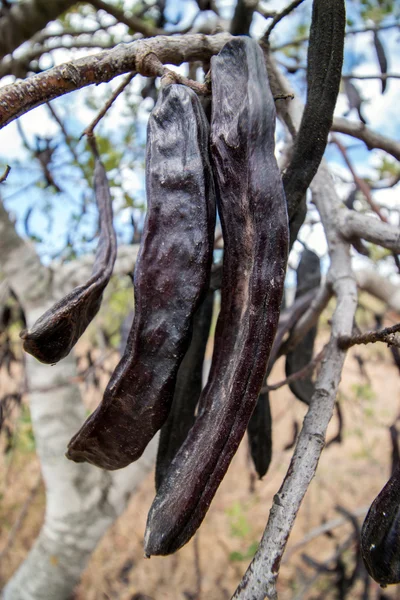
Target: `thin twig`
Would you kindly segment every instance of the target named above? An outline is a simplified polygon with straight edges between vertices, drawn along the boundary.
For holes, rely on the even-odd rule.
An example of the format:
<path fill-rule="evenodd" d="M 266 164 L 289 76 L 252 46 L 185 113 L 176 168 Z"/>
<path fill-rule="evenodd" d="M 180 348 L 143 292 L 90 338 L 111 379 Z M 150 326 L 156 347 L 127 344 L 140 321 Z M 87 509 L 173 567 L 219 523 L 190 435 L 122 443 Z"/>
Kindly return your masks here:
<path fill-rule="evenodd" d="M 364 33 L 372 31 L 379 31 L 399 27 L 400 23 L 396 22 L 394 23 L 381 25 L 380 27 L 373 26 L 369 26 L 360 28 L 350 29 L 345 33 L 346 36 L 355 34 Z M 290 46 L 297 46 L 308 41 L 310 37 L 307 35 L 292 41 L 286 42 L 276 46 L 272 47 L 272 51 L 276 51 L 284 49 Z"/>
<path fill-rule="evenodd" d="M 91 136 L 94 129 L 100 121 L 105 115 L 116 99 L 125 89 L 131 81 L 136 74 L 135 72 L 128 73 L 128 75 L 116 89 L 111 96 L 104 106 L 100 111 L 96 117 L 91 123 L 83 132 L 80 137 L 81 140 L 83 136 Z"/>
<path fill-rule="evenodd" d="M 338 340 L 338 345 L 343 351 L 354 345 L 362 344 L 366 344 L 378 342 L 384 342 L 390 345 L 396 346 L 400 348 L 400 341 L 395 334 L 400 331 L 400 323 L 393 326 L 377 331 L 372 331 L 357 335 L 351 336 L 341 336 Z"/>
<path fill-rule="evenodd" d="M 0 178 L 0 183 L 1 183 L 5 182 L 11 170 L 11 167 L 8 165 L 7 164 L 5 170 L 3 174 Z"/>
<path fill-rule="evenodd" d="M 283 11 L 279 13 L 274 17 L 272 22 L 265 33 L 262 39 L 264 43 L 268 42 L 270 35 L 272 31 L 279 22 L 291 12 L 299 6 L 304 0 L 293 0 Z"/>
<path fill-rule="evenodd" d="M 283 559 L 282 564 L 288 563 L 292 555 L 298 550 L 316 538 L 345 524 L 348 522 L 348 517 L 343 518 L 337 518 L 322 524 L 319 526 L 306 533 L 302 540 L 289 547 Z M 368 511 L 371 505 L 366 505 L 353 511 L 353 515 L 356 517 L 363 517 Z"/>
<path fill-rule="evenodd" d="M 310 374 L 315 370 L 316 366 L 320 363 L 323 358 L 326 351 L 327 345 L 325 345 L 321 351 L 306 365 L 301 369 L 292 374 L 285 379 L 275 384 L 268 385 L 262 388 L 260 393 L 265 393 L 270 391 L 274 391 L 294 381 L 301 379 Z"/>
<path fill-rule="evenodd" d="M 378 205 L 374 201 L 368 184 L 361 178 L 357 174 L 349 158 L 347 151 L 345 147 L 335 135 L 332 135 L 332 139 L 340 151 L 343 157 L 345 162 L 349 169 L 353 177 L 355 183 L 360 190 L 363 194 L 372 210 L 377 214 L 382 221 L 387 223 L 388 219 L 382 214 Z"/>

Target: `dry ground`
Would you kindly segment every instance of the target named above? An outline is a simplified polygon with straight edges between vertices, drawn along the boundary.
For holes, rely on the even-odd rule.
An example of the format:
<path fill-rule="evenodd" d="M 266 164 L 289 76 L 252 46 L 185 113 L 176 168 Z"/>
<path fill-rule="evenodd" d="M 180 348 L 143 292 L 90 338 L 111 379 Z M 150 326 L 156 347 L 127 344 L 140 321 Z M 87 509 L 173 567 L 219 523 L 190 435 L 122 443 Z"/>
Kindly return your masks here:
<path fill-rule="evenodd" d="M 300 425 L 307 409 L 285 387 L 271 394 L 273 418 L 273 460 L 269 472 L 263 481 L 256 480 L 249 459 L 246 438 L 242 444 L 215 498 L 199 533 L 191 542 L 173 557 L 143 559 L 142 540 L 147 512 L 154 495 L 153 474 L 149 475 L 123 515 L 109 530 L 94 553 L 75 595 L 75 600 L 98 600 L 105 599 L 128 600 L 220 600 L 229 599 L 247 566 L 267 520 L 273 496 L 278 489 L 289 464 L 292 451 L 283 449 L 292 441 L 294 421 Z M 279 582 L 280 599 L 310 600 L 338 598 L 334 575 L 317 575 L 314 569 L 306 565 L 302 557 L 304 553 L 318 561 L 325 561 L 333 555 L 338 545 L 350 535 L 352 528 L 348 522 L 334 529 L 333 536 L 319 535 L 306 544 L 306 535 L 325 522 L 342 517 L 334 508 L 339 505 L 359 514 L 368 507 L 389 477 L 391 449 L 388 427 L 396 420 L 400 411 L 400 376 L 389 351 L 383 344 L 351 349 L 346 361 L 339 399 L 344 419 L 343 442 L 330 445 L 324 450 L 317 473 L 304 500 L 283 561 Z M 7 547 L 0 559 L 0 583 L 4 583 L 24 558 L 41 526 L 45 500 L 41 483 L 31 498 L 30 491 L 37 486 L 39 467 L 32 445 L 29 420 L 26 414 L 19 421 L 19 444 L 7 459 L 0 459 L 4 474 L 0 482 L 0 553 Z M 282 358 L 274 368 L 270 382 L 275 382 L 283 378 L 284 365 Z M 342 556 L 349 572 L 354 562 L 354 543 Z M 400 598 L 400 586 L 393 586 L 384 592 L 387 598 Z M 365 360 L 366 375 L 361 374 L 354 354 L 360 354 Z M 328 430 L 328 441 L 337 434 L 337 415 Z M 347 598 L 362 599 L 360 581 Z M 10 533 L 17 520 L 21 525 L 9 547 Z M 379 598 L 379 587 L 372 582 L 370 599 Z M 98 394 L 90 394 L 90 405 L 98 401 Z M 317 340 L 321 348 L 323 339 Z"/>

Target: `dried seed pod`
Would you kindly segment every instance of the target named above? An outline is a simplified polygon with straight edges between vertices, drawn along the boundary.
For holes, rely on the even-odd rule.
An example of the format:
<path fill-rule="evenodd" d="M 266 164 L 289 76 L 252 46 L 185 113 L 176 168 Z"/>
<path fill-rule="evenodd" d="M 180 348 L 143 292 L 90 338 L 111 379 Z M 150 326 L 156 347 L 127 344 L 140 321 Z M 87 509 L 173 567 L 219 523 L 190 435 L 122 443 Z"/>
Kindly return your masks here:
<path fill-rule="evenodd" d="M 314 0 L 308 50 L 307 69 L 307 98 L 299 130 L 294 143 L 292 158 L 283 178 L 283 183 L 288 205 L 291 246 L 295 240 L 306 215 L 306 192 L 318 168 L 323 156 L 332 124 L 334 110 L 340 86 L 345 30 L 345 0 Z"/>
<path fill-rule="evenodd" d="M 363 115 L 361 111 L 364 100 L 363 100 L 357 87 L 352 83 L 350 79 L 346 77 L 344 80 L 344 89 L 348 100 L 349 108 L 349 112 L 354 109 L 356 109 L 358 113 L 360 119 L 362 123 L 367 124 L 367 122 Z"/>
<path fill-rule="evenodd" d="M 135 316 L 124 355 L 116 368 L 106 389 L 102 402 L 69 443 L 67 457 L 77 462 L 86 461 L 103 468 L 112 470 L 124 467 L 140 457 L 148 443 L 166 420 L 172 401 L 178 369 L 190 342 L 193 316 L 209 285 L 213 247 L 215 220 L 215 193 L 209 158 L 209 128 L 198 98 L 194 92 L 185 86 L 173 84 L 162 89 L 157 103 L 149 118 L 146 166 L 146 183 L 148 207 L 139 256 L 134 275 L 135 303 Z"/>
<path fill-rule="evenodd" d="M 91 276 L 85 284 L 77 287 L 45 312 L 35 323 L 31 329 L 24 330 L 19 334 L 23 341 L 23 349 L 41 362 L 50 364 L 55 363 L 67 356 L 95 316 L 100 308 L 103 292 L 111 277 L 116 258 L 117 248 L 116 236 L 113 225 L 112 201 L 105 169 L 97 155 L 95 159 L 94 183 L 95 195 L 100 217 L 100 234 L 94 263 Z"/>
<path fill-rule="evenodd" d="M 297 280 L 296 299 L 308 292 L 319 287 L 321 279 L 320 261 L 318 255 L 305 247 L 297 269 Z M 286 359 L 286 375 L 287 377 L 299 371 L 311 362 L 314 352 L 314 344 L 317 333 L 317 326 L 313 326 L 297 345 L 292 352 L 288 353 Z M 310 375 L 307 375 L 302 378 L 289 383 L 289 388 L 296 397 L 304 403 L 309 404 L 314 391 L 314 384 Z"/>
<path fill-rule="evenodd" d="M 216 181 L 219 191 L 219 210 L 224 240 L 224 260 L 221 293 L 221 309 L 216 328 L 214 351 L 209 379 L 199 401 L 199 414 L 185 441 L 173 460 L 150 509 L 145 536 L 145 551 L 147 555 L 172 553 L 188 542 L 200 525 L 244 434 L 260 390 L 278 323 L 287 258 L 288 232 L 286 205 L 280 174 L 274 154 L 275 108 L 262 53 L 257 43 L 246 37 L 236 37 L 226 44 L 218 56 L 211 59 L 212 101 L 211 147 Z"/>
<path fill-rule="evenodd" d="M 212 319 L 214 294 L 210 290 L 194 316 L 192 340 L 188 350 L 179 368 L 173 401 L 168 418 L 161 429 L 156 465 L 155 482 L 157 491 L 172 460 L 183 443 L 195 420 L 195 411 L 202 389 L 202 379 L 204 358 Z"/>
<path fill-rule="evenodd" d="M 256 406 L 247 427 L 248 436 L 251 456 L 259 478 L 262 479 L 267 472 L 272 459 L 272 419 L 269 396 L 269 392 L 262 392 L 259 396 Z"/>
<path fill-rule="evenodd" d="M 259 395 L 256 407 L 250 419 L 248 426 L 248 435 L 251 455 L 255 468 L 260 479 L 267 473 L 272 456 L 272 419 L 268 392 L 264 392 Z M 263 386 L 267 386 L 267 380 L 275 362 L 278 357 L 284 336 L 290 331 L 307 309 L 314 294 L 314 291 L 309 291 L 299 298 L 287 309 L 280 314 L 277 332 L 275 337 L 270 355 L 268 367 L 264 380 Z"/>
<path fill-rule="evenodd" d="M 380 68 L 382 75 L 386 75 L 388 68 L 388 63 L 383 45 L 379 38 L 378 33 L 375 29 L 373 35 L 373 39 L 376 52 Z M 382 84 L 381 88 L 382 94 L 385 92 L 387 84 L 387 80 L 383 78 L 381 84 Z"/>
<path fill-rule="evenodd" d="M 366 568 L 373 579 L 383 586 L 400 583 L 400 467 L 398 464 L 392 476 L 373 502 L 363 524 L 361 535 L 361 551 Z"/>

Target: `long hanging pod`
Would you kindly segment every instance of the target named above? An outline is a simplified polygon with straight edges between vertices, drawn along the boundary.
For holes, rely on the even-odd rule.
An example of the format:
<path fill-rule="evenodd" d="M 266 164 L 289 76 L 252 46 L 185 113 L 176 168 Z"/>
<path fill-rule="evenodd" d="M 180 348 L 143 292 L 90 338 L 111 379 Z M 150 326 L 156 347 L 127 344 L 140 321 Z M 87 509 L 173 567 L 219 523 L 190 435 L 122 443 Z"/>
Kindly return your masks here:
<path fill-rule="evenodd" d="M 162 482 L 149 513 L 145 537 L 145 551 L 147 555 L 172 553 L 188 542 L 201 523 L 244 434 L 261 387 L 278 322 L 287 260 L 288 228 L 286 205 L 281 178 L 274 154 L 275 109 L 262 52 L 256 42 L 246 37 L 237 37 L 225 45 L 220 54 L 211 60 L 212 100 L 211 146 L 216 182 L 219 189 L 219 211 L 224 239 L 224 258 L 221 294 L 221 309 L 216 330 L 214 351 L 209 379 L 199 401 L 200 412 L 184 443 L 173 460 Z"/>
<path fill-rule="evenodd" d="M 198 98 L 194 92 L 185 86 L 173 84 L 162 89 L 157 104 L 149 117 L 146 165 L 146 184 L 148 207 L 140 251 L 134 275 L 135 305 L 135 316 L 124 355 L 116 368 L 106 389 L 101 403 L 70 442 L 67 457 L 77 462 L 86 461 L 103 468 L 111 470 L 122 468 L 139 458 L 149 442 L 166 420 L 172 401 L 178 369 L 190 342 L 193 317 L 209 285 L 212 258 L 215 221 L 215 193 L 209 158 L 209 127 Z"/>
<path fill-rule="evenodd" d="M 103 292 L 111 277 L 116 258 L 117 248 L 116 236 L 113 223 L 112 201 L 105 169 L 97 153 L 96 145 L 92 143 L 95 154 L 94 187 L 96 201 L 99 213 L 100 232 L 96 254 L 91 276 L 85 284 L 78 286 L 44 313 L 31 328 L 20 333 L 23 343 L 24 350 L 43 363 L 53 364 L 66 357 L 84 332 L 97 313 L 101 304 Z"/>
<path fill-rule="evenodd" d="M 320 260 L 318 256 L 311 250 L 305 248 L 302 253 L 300 261 L 296 272 L 297 278 L 296 299 L 300 298 L 311 290 L 315 290 L 319 287 L 321 279 Z M 307 333 L 292 351 L 286 355 L 286 375 L 287 377 L 299 371 L 312 361 L 314 350 L 314 344 L 317 333 L 317 325 L 314 325 Z M 310 374 L 300 379 L 292 381 L 289 385 L 291 391 L 297 398 L 309 406 L 314 390 L 314 384 Z"/>
<path fill-rule="evenodd" d="M 155 480 L 157 491 L 165 475 L 171 462 L 187 435 L 195 420 L 196 407 L 202 390 L 202 379 L 204 358 L 212 320 L 214 295 L 213 291 L 209 290 L 203 302 L 195 314 L 193 322 L 193 333 L 191 343 L 180 366 L 177 377 L 174 396 L 170 412 L 166 421 L 161 429 L 156 463 Z"/>

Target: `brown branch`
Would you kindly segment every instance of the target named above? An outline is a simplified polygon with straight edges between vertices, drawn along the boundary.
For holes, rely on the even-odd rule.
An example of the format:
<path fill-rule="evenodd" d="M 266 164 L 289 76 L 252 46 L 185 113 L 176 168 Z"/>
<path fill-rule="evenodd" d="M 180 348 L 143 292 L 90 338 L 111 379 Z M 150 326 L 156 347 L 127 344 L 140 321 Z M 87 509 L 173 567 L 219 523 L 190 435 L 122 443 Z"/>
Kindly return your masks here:
<path fill-rule="evenodd" d="M 80 137 L 81 140 L 84 135 L 90 136 L 93 134 L 94 129 L 107 112 L 114 102 L 118 96 L 122 93 L 132 80 L 136 73 L 133 72 L 128 74 L 128 75 L 115 90 L 107 102 L 104 106 L 100 111 L 96 117 L 86 129 L 83 132 Z"/>
<path fill-rule="evenodd" d="M 377 331 L 370 331 L 362 334 L 351 336 L 352 335 L 342 336 L 338 339 L 338 345 L 342 350 L 346 350 L 354 345 L 368 344 L 370 343 L 383 342 L 400 348 L 400 340 L 395 334 L 400 331 L 400 323 L 393 326 Z"/>
<path fill-rule="evenodd" d="M 231 38 L 230 34 L 223 33 L 210 36 L 199 34 L 190 34 L 175 37 L 161 36 L 144 40 L 138 40 L 130 44 L 118 46 L 110 50 L 60 65 L 25 80 L 5 87 L 0 90 L 0 128 L 11 122 L 21 115 L 46 102 L 75 90 L 80 89 L 92 84 L 107 82 L 119 75 L 129 72 L 140 72 L 139 65 L 144 65 L 146 56 L 153 53 L 163 63 L 179 65 L 185 62 L 208 60 L 215 54 L 219 52 L 225 43 Z"/>
<path fill-rule="evenodd" d="M 275 384 L 268 385 L 261 389 L 260 394 L 265 393 L 270 391 L 274 391 L 294 381 L 301 379 L 310 374 L 315 370 L 316 366 L 320 363 L 324 356 L 326 351 L 326 345 L 307 365 L 306 365 L 301 369 L 297 371 L 283 380 Z"/>
<path fill-rule="evenodd" d="M 271 32 L 280 21 L 289 14 L 301 4 L 305 0 L 293 0 L 283 11 L 274 16 L 272 23 L 269 26 L 262 38 L 263 42 L 266 43 L 268 42 Z"/>
<path fill-rule="evenodd" d="M 393 28 L 399 27 L 399 22 L 389 24 L 385 24 L 378 27 L 376 25 L 359 28 L 351 29 L 345 32 L 345 36 L 356 34 L 363 33 L 371 31 L 381 31 Z M 297 46 L 310 40 L 308 35 L 297 39 L 277 45 L 272 47 L 272 51 L 278 51 L 286 48 L 290 46 Z"/>
<path fill-rule="evenodd" d="M 342 133 L 356 138 L 363 141 L 369 149 L 377 148 L 385 151 L 390 154 L 400 162 L 400 143 L 394 140 L 373 131 L 360 122 L 353 122 L 343 117 L 339 117 L 333 119 L 332 131 Z"/>
<path fill-rule="evenodd" d="M 5 182 L 11 170 L 11 167 L 8 165 L 7 164 L 5 170 L 3 174 L 0 178 L 0 183 L 1 183 Z"/>
<path fill-rule="evenodd" d="M 342 76 L 343 79 L 349 79 L 368 80 L 377 79 L 382 80 L 386 80 L 391 78 L 396 79 L 400 79 L 400 74 L 394 73 L 378 73 L 380 74 L 370 75 L 357 75 L 353 74 L 345 75 Z"/>
<path fill-rule="evenodd" d="M 379 207 L 375 202 L 372 197 L 371 191 L 367 182 L 358 176 L 349 158 L 347 151 L 345 147 L 335 135 L 332 135 L 332 140 L 336 145 L 339 149 L 344 159 L 344 160 L 352 175 L 356 185 L 363 194 L 372 210 L 377 214 L 381 221 L 388 223 L 388 219 L 382 214 Z"/>
<path fill-rule="evenodd" d="M 98 10 L 102 10 L 114 17 L 117 21 L 126 25 L 134 32 L 139 33 L 146 37 L 153 37 L 153 36 L 165 34 L 164 30 L 152 26 L 140 19 L 134 16 L 127 16 L 123 10 L 112 4 L 105 2 L 102 0 L 89 0 L 91 5 Z"/>

